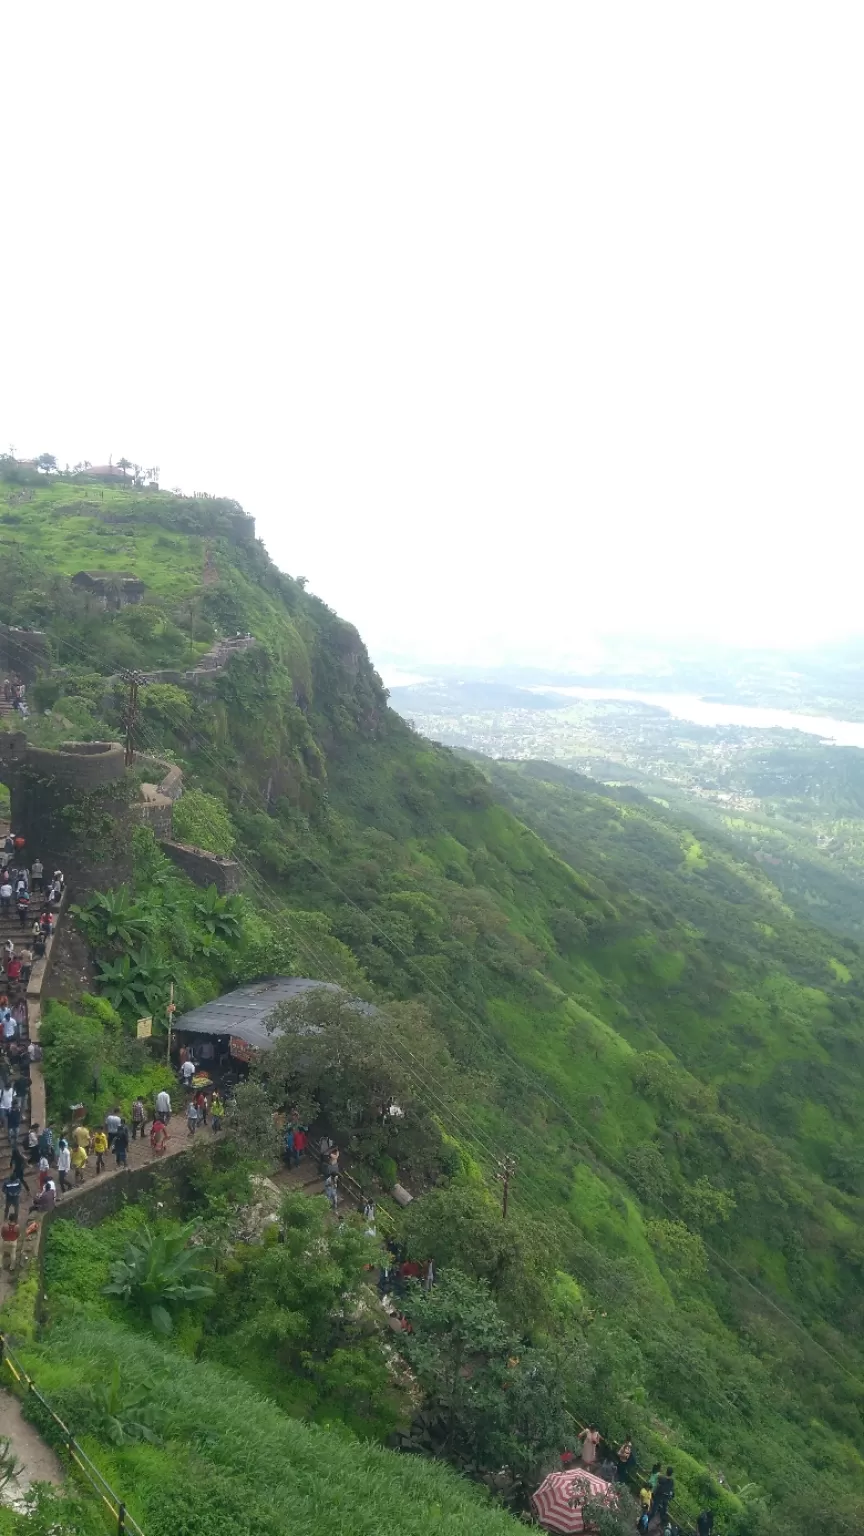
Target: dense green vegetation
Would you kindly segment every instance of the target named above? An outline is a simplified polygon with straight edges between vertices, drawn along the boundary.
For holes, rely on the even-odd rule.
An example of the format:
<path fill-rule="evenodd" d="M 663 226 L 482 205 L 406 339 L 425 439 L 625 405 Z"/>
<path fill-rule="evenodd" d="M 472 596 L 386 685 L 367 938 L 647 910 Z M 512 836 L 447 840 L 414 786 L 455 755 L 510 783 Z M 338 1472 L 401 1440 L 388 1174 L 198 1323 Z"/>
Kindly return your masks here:
<path fill-rule="evenodd" d="M 712 1497 L 728 1532 L 766 1536 L 809 1531 L 817 1499 L 829 1529 L 852 1536 L 864 1519 L 862 1299 L 864 1186 L 864 967 L 857 945 L 799 921 L 769 878 L 725 843 L 635 796 L 604 794 L 549 770 L 480 769 L 420 739 L 393 713 L 356 632 L 271 564 L 230 505 L 107 488 L 97 505 L 81 486 L 51 483 L 0 515 L 15 591 L 14 621 L 46 626 L 54 663 L 31 693 L 52 715 L 35 714 L 28 728 L 80 735 L 119 732 L 119 703 L 104 682 L 119 665 L 184 666 L 220 632 L 251 631 L 260 643 L 196 688 L 163 683 L 145 688 L 141 747 L 181 761 L 193 791 L 177 821 L 199 845 L 240 855 L 248 876 L 230 933 L 142 834 L 129 884 L 81 906 L 102 972 L 131 955 L 145 976 L 105 977 L 122 1022 L 104 1019 L 105 1035 L 121 1043 L 142 997 L 155 1012 L 169 970 L 186 1006 L 250 976 L 275 969 L 346 982 L 393 1019 L 390 1087 L 417 1105 L 416 1136 L 374 1135 L 325 1064 L 284 1061 L 283 1092 L 308 1092 L 370 1174 L 392 1166 L 422 1194 L 403 1221 L 403 1239 L 420 1258 L 434 1254 L 442 1274 L 441 1316 L 460 1299 L 463 1282 L 490 1290 L 483 1357 L 492 1382 L 507 1350 L 567 1353 L 548 1413 L 596 1419 L 613 1439 L 633 1432 L 641 1460 L 673 1459 L 686 1516 Z M 275 1425 L 300 1409 L 315 1419 L 327 1403 L 327 1347 L 310 1385 L 287 1336 L 281 1361 L 262 1322 L 266 1350 L 243 1359 L 214 1325 L 199 1360 L 178 1364 L 174 1424 L 188 1412 L 192 1443 L 212 1398 L 238 1405 L 233 1420 Z M 94 1381 L 116 1356 L 134 1383 L 133 1356 L 162 1381 L 184 1340 L 124 1343 L 130 1324 L 99 1307 L 81 1332 L 57 1315 L 38 1370 L 59 1388 Z M 458 1461 L 440 1386 L 448 1366 L 417 1328 L 410 1352 L 428 1409 L 428 1448 Z M 133 571 L 149 584 L 141 607 L 107 611 L 74 592 L 67 579 L 80 565 Z M 126 1450 L 115 1477 L 163 1468 L 167 1487 L 201 1487 L 199 1472 L 153 1444 Z M 265 1442 L 289 1477 L 309 1478 L 324 1430 L 296 1426 Z M 392 1399 L 372 1386 L 373 1423 L 342 1422 L 332 1455 L 372 1455 L 357 1446 L 391 1422 Z M 290 1282 L 259 1271 L 256 1257 L 231 1282 L 245 1306 L 283 1284 L 281 1307 L 292 1312 Z M 506 1232 L 492 1202 L 499 1156 L 519 1155 Z M 497 1423 L 496 1453 L 518 1462 L 509 1422 Z M 354 1339 L 345 1347 L 364 1382 L 370 1361 Z M 278 1097 L 272 1074 L 252 1087 L 265 1106 Z M 51 567 L 29 553 L 44 530 Z M 53 1284 L 75 1290 L 61 1262 Z M 466 1422 L 465 1434 L 476 1455 L 480 1432 Z"/>

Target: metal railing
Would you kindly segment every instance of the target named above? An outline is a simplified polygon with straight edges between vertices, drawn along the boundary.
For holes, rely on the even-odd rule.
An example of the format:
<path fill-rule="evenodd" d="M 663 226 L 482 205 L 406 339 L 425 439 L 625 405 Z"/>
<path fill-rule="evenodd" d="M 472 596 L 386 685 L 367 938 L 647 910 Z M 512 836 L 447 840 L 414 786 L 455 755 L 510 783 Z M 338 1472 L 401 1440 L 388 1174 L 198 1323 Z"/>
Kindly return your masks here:
<path fill-rule="evenodd" d="M 38 1389 L 32 1379 L 10 1349 L 7 1337 L 0 1332 L 0 1370 L 4 1365 L 14 1378 L 19 1390 L 38 1401 L 62 1435 L 63 1446 L 89 1486 L 107 1508 L 118 1536 L 144 1536 L 142 1529 L 128 1512 L 124 1501 L 119 1498 L 76 1440 L 74 1434 L 57 1414 Z"/>

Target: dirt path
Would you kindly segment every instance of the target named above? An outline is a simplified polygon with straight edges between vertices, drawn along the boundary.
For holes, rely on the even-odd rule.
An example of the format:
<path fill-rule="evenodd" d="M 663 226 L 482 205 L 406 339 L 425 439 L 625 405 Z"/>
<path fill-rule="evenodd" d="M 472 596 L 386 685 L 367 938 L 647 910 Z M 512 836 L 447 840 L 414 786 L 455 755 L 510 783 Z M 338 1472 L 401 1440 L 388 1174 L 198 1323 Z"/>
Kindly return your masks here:
<path fill-rule="evenodd" d="M 18 1475 L 10 1481 L 0 1495 L 0 1502 L 20 1508 L 24 1497 L 31 1486 L 38 1482 L 47 1482 L 58 1486 L 63 1483 L 65 1476 L 64 1470 L 53 1451 L 46 1446 L 32 1425 L 24 1419 L 18 1398 L 0 1388 L 0 1436 L 7 1438 L 20 1469 Z"/>

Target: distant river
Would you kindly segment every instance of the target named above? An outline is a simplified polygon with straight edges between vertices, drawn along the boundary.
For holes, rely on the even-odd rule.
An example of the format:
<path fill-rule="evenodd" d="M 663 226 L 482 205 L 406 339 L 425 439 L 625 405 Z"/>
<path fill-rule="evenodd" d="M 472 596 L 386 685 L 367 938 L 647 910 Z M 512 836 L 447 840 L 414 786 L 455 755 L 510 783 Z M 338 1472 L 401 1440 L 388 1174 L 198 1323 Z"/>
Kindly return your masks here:
<path fill-rule="evenodd" d="M 777 728 L 801 731 L 833 743 L 864 749 L 864 722 L 850 722 L 798 713 L 786 710 L 744 705 L 709 702 L 697 696 L 634 691 L 625 689 L 550 686 L 531 688 L 535 692 L 546 694 L 554 693 L 574 698 L 644 703 L 665 710 L 671 717 L 707 726 L 737 726 L 764 730 Z"/>

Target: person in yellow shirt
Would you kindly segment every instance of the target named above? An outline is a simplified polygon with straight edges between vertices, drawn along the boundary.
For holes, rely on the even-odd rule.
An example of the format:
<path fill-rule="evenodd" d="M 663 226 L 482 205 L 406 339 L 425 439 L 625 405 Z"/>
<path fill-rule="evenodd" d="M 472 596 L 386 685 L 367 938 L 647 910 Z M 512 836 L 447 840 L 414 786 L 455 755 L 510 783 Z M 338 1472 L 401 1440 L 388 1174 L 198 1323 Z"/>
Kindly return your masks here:
<path fill-rule="evenodd" d="M 97 1175 L 104 1171 L 104 1156 L 108 1150 L 108 1138 L 106 1132 L 100 1129 L 94 1133 L 92 1141 L 92 1149 L 96 1156 L 96 1171 Z"/>
<path fill-rule="evenodd" d="M 87 1165 L 88 1159 L 88 1153 L 86 1147 L 77 1142 L 71 1153 L 71 1163 L 74 1170 L 74 1177 L 76 1186 L 82 1184 L 84 1180 L 84 1171 Z"/>
<path fill-rule="evenodd" d="M 83 1125 L 79 1125 L 72 1131 L 72 1140 L 75 1146 L 82 1147 L 89 1150 L 91 1138 L 91 1134 L 88 1128 Z"/>

